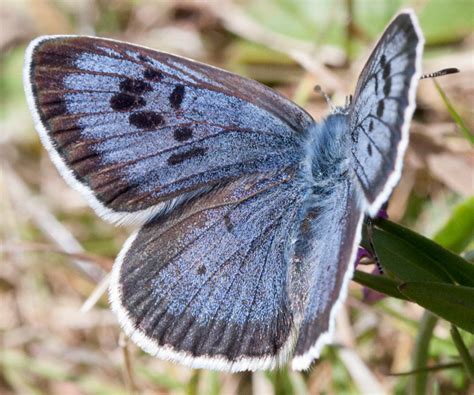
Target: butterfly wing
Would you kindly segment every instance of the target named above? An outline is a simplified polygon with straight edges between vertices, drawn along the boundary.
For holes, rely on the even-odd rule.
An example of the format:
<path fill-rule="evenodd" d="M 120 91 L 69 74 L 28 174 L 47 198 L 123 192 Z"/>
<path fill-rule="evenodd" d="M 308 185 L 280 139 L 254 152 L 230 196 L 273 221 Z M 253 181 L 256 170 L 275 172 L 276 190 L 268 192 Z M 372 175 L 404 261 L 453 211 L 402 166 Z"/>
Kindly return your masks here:
<path fill-rule="evenodd" d="M 303 194 L 301 185 L 289 172 L 283 171 L 271 176 L 247 177 L 232 182 L 174 210 L 171 214 L 155 219 L 146 225 L 126 243 L 113 268 L 110 290 L 111 305 L 118 317 L 125 332 L 148 353 L 194 367 L 233 371 L 264 369 L 274 367 L 286 361 L 292 349 L 294 337 L 293 315 L 287 290 L 289 243 L 295 228 Z"/>
<path fill-rule="evenodd" d="M 357 192 L 351 180 L 347 178 L 343 183 L 335 184 L 331 189 L 331 193 L 312 197 L 315 204 L 309 205 L 300 226 L 291 266 L 289 297 L 292 301 L 292 311 L 298 312 L 299 317 L 295 319 L 298 335 L 292 361 L 292 367 L 296 370 L 307 369 L 315 358 L 318 358 L 322 347 L 332 341 L 336 315 L 346 297 L 348 284 L 352 277 L 355 257 L 359 244 L 364 213 L 359 206 Z"/>
<path fill-rule="evenodd" d="M 393 188 L 399 180 L 404 152 L 408 143 L 408 129 L 415 107 L 416 88 L 421 74 L 421 61 L 424 39 L 415 14 L 410 10 L 398 15 L 387 28 L 366 64 L 360 76 L 350 111 L 350 129 L 353 141 L 352 155 L 356 176 L 366 198 L 371 216 L 375 216 L 383 203 L 387 200 Z"/>
<path fill-rule="evenodd" d="M 40 38 L 31 43 L 27 51 L 24 73 L 25 87 L 29 105 L 42 140 L 59 170 L 69 183 L 83 194 L 99 215 L 114 222 L 144 223 L 155 214 L 162 213 L 218 184 L 250 174 L 269 171 L 294 165 L 298 162 L 299 140 L 312 119 L 306 112 L 272 90 L 258 83 L 221 70 L 182 58 L 125 43 L 90 37 L 52 36 Z"/>

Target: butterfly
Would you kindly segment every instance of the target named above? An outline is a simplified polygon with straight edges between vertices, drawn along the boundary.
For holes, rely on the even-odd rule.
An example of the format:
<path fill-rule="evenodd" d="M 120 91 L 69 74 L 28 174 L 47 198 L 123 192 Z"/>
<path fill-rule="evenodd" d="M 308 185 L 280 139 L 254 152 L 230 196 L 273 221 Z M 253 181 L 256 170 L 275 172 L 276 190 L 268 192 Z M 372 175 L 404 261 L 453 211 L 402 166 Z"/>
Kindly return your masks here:
<path fill-rule="evenodd" d="M 138 225 L 138 230 L 126 241 L 113 266 L 109 291 L 111 307 L 124 331 L 144 352 L 193 367 L 232 371 L 269 369 L 288 363 L 296 370 L 306 369 L 332 339 L 335 317 L 346 296 L 365 216 L 375 216 L 399 180 L 419 80 L 424 39 L 414 12 L 410 10 L 399 13 L 386 29 L 362 71 L 352 101 L 317 124 L 307 112 L 278 93 L 254 81 L 188 59 L 114 40 L 81 36 L 48 36 L 36 38 L 25 52 L 24 83 L 27 100 L 40 138 L 56 167 L 71 187 L 80 192 L 99 216 L 114 223 Z"/>

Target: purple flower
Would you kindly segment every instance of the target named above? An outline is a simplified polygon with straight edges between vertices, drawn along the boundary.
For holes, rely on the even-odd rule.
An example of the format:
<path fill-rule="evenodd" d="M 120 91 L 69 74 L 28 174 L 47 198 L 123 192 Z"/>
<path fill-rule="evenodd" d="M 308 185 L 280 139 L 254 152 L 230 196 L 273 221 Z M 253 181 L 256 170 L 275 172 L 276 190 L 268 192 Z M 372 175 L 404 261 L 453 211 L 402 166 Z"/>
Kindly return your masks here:
<path fill-rule="evenodd" d="M 372 255 L 364 248 L 360 246 L 359 245 L 357 255 L 355 261 L 355 266 L 357 267 L 362 258 L 372 258 Z"/>
<path fill-rule="evenodd" d="M 384 298 L 386 295 L 379 292 L 366 287 L 363 287 L 363 301 L 367 303 L 372 304 Z M 362 259 L 366 258 L 370 260 L 375 263 L 376 261 L 376 257 L 370 251 L 360 246 L 358 248 L 357 255 L 355 261 L 355 267 L 359 264 Z M 385 208 L 383 208 L 377 213 L 377 218 L 388 219 L 388 214 Z M 383 275 L 383 273 L 377 264 L 375 266 L 370 274 L 377 275 Z"/>

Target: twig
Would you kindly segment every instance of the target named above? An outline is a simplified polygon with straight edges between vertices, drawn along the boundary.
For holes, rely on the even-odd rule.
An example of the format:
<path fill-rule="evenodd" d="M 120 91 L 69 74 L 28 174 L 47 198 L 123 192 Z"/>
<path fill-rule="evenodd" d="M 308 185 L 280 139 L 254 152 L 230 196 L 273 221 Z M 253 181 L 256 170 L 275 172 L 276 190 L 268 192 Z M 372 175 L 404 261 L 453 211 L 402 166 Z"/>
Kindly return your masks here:
<path fill-rule="evenodd" d="M 128 341 L 123 332 L 120 332 L 119 341 L 119 345 L 122 349 L 124 361 L 124 370 L 125 378 L 127 389 L 129 394 L 132 395 L 137 393 L 137 388 L 135 383 L 133 371 L 132 362 L 130 354 L 128 347 Z"/>
<path fill-rule="evenodd" d="M 89 296 L 83 304 L 80 309 L 80 313 L 85 313 L 92 309 L 105 292 L 107 291 L 110 279 L 110 273 L 109 273 L 101 280 L 94 290 Z"/>
<path fill-rule="evenodd" d="M 436 371 L 449 369 L 460 368 L 463 366 L 462 362 L 450 362 L 452 363 L 447 363 L 429 366 L 422 368 L 407 371 L 401 372 L 390 372 L 385 374 L 388 376 L 395 376 L 393 377 L 402 376 L 412 376 L 415 374 L 431 372 L 435 372 Z"/>

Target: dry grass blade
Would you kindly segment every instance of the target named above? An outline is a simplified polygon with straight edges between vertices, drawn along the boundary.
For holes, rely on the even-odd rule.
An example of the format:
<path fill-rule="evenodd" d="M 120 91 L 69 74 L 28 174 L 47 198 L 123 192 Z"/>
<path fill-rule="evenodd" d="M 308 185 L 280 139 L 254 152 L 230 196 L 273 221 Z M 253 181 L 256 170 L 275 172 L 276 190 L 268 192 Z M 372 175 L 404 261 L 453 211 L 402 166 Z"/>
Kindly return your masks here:
<path fill-rule="evenodd" d="M 455 109 L 453 105 L 443 90 L 435 79 L 432 80 L 447 109 L 453 119 L 459 127 L 464 137 L 474 146 L 474 134 L 469 129 L 462 118 Z"/>
<path fill-rule="evenodd" d="M 113 265 L 113 260 L 105 257 L 85 252 L 81 253 L 75 253 L 67 252 L 58 247 L 52 246 L 48 244 L 41 243 L 23 242 L 13 243 L 11 242 L 7 245 L 0 245 L 0 253 L 19 253 L 32 252 L 53 254 L 59 254 L 73 259 L 91 263 L 102 267 L 105 271 L 109 271 Z"/>
<path fill-rule="evenodd" d="M 39 229 L 43 232 L 45 236 L 66 253 L 71 254 L 82 254 L 84 250 L 81 245 L 68 229 L 62 225 L 43 203 L 38 199 L 33 199 L 33 194 L 28 187 L 10 166 L 5 163 L 3 165 L 3 171 L 5 179 L 5 184 L 9 186 L 9 193 L 15 205 L 20 206 L 22 211 L 26 212 Z M 71 262 L 73 266 L 85 276 L 94 282 L 98 282 L 104 277 L 105 273 L 103 269 L 88 261 L 80 259 L 72 259 Z"/>
<path fill-rule="evenodd" d="M 414 369 L 409 371 L 403 372 L 395 372 L 389 373 L 386 375 L 391 376 L 409 376 L 414 375 L 420 373 L 433 372 L 441 370 L 451 369 L 456 368 L 461 368 L 463 363 L 459 362 L 452 362 L 450 363 L 440 364 L 423 368 Z"/>
<path fill-rule="evenodd" d="M 119 344 L 122 350 L 124 362 L 124 372 L 127 388 L 128 394 L 132 395 L 137 393 L 137 387 L 135 383 L 134 374 L 131 357 L 128 345 L 128 340 L 122 331 L 119 338 Z"/>
<path fill-rule="evenodd" d="M 383 388 L 382 384 L 372 372 L 366 364 L 353 349 L 356 345 L 356 338 L 349 318 L 348 309 L 344 306 L 338 315 L 337 320 L 337 339 L 345 346 L 337 350 L 339 358 L 353 378 L 361 393 L 373 393 L 382 394 L 386 392 Z"/>
<path fill-rule="evenodd" d="M 338 352 L 339 357 L 348 370 L 359 390 L 363 394 L 387 394 L 387 392 L 371 371 L 356 352 L 349 348 L 340 348 Z"/>

